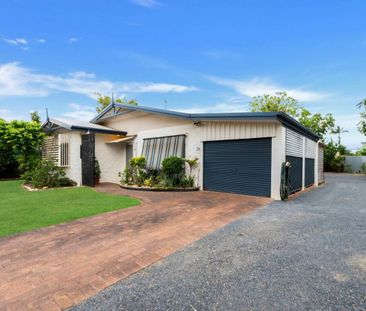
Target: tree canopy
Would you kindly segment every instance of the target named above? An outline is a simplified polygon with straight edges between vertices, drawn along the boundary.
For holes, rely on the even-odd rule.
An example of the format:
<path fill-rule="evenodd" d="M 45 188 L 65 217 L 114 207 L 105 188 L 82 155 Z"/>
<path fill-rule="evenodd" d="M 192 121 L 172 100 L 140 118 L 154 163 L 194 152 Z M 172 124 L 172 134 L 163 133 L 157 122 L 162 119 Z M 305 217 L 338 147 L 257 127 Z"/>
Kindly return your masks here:
<path fill-rule="evenodd" d="M 299 117 L 300 111 L 301 108 L 296 99 L 292 98 L 293 97 L 288 96 L 286 92 L 279 92 L 274 95 L 270 95 L 266 94 L 262 96 L 255 96 L 250 103 L 251 111 L 254 112 L 283 112 L 293 117 Z"/>
<path fill-rule="evenodd" d="M 112 100 L 112 97 L 105 95 L 99 94 L 101 93 L 96 93 L 97 97 L 98 107 L 97 105 L 96 111 L 99 113 L 104 110 L 107 106 L 111 104 Z M 138 105 L 138 104 L 137 100 L 133 99 L 128 99 L 124 97 L 122 98 L 116 98 L 113 100 L 117 103 L 133 105 Z"/>
<path fill-rule="evenodd" d="M 297 100 L 289 96 L 288 96 L 286 92 L 279 92 L 274 95 L 268 95 L 258 96 L 254 97 L 250 103 L 250 107 L 252 112 L 283 112 L 297 119 L 303 125 L 315 133 L 323 140 L 325 139 L 326 135 L 331 133 L 335 125 L 335 120 L 333 116 L 329 113 L 323 116 L 323 115 L 319 113 L 313 114 L 311 112 L 300 105 Z"/>

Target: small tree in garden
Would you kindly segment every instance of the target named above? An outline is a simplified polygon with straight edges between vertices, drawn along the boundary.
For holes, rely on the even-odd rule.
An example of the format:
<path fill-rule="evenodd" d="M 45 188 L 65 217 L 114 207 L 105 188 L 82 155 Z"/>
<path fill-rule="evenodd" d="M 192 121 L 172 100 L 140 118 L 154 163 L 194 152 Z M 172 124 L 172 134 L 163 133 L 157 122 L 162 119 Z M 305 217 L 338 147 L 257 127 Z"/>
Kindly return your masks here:
<path fill-rule="evenodd" d="M 189 173 L 191 176 L 193 168 L 198 164 L 198 158 L 194 158 L 196 159 L 185 159 L 185 161 L 188 165 L 189 167 Z"/>

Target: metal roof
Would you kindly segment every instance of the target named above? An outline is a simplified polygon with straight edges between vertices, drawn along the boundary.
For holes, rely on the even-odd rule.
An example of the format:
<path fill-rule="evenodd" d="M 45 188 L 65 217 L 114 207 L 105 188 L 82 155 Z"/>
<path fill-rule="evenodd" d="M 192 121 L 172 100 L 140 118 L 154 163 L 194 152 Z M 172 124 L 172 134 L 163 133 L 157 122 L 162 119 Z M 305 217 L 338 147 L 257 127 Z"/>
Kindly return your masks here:
<path fill-rule="evenodd" d="M 319 136 L 314 133 L 296 120 L 285 113 L 281 112 L 244 112 L 222 113 L 187 113 L 176 111 L 133 105 L 115 103 L 108 106 L 99 114 L 89 122 L 97 123 L 103 120 L 103 116 L 109 111 L 117 107 L 131 111 L 138 111 L 169 116 L 179 118 L 192 120 L 193 122 L 204 121 L 277 121 L 281 122 L 284 126 L 289 128 L 315 141 L 319 140 Z"/>
<path fill-rule="evenodd" d="M 52 124 L 56 125 L 61 128 L 64 128 L 68 130 L 84 130 L 92 132 L 101 133 L 121 135 L 126 135 L 127 133 L 126 131 L 122 131 L 111 128 L 97 124 L 83 121 L 76 120 L 58 119 L 49 118 L 42 126 L 46 131 L 47 129 L 47 125 Z M 51 131 L 56 129 L 54 128 L 48 128 Z"/>

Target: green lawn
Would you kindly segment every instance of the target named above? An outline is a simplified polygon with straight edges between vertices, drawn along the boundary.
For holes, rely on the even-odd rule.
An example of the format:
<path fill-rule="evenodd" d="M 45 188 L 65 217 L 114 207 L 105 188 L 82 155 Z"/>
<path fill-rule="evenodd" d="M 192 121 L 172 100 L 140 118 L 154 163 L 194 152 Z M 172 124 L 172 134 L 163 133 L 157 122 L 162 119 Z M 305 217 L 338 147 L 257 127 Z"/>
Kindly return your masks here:
<path fill-rule="evenodd" d="M 15 181 L 0 181 L 0 237 L 22 232 L 29 231 L 50 225 L 62 223 L 89 216 L 138 205 L 140 202 L 136 199 L 130 197 L 98 193 L 92 189 L 83 187 L 62 189 L 45 190 L 30 192 L 21 187 L 22 181 L 17 180 Z"/>

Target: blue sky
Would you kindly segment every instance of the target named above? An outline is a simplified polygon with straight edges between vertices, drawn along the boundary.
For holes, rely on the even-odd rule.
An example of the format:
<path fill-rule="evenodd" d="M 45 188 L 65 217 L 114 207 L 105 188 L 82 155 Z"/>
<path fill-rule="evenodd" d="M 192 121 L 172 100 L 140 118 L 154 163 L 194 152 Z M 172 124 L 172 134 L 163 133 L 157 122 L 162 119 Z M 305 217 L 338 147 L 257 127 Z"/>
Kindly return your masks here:
<path fill-rule="evenodd" d="M 338 123 L 350 132 L 343 134 L 343 142 L 351 149 L 357 148 L 366 138 L 357 133 L 356 126 L 360 116 L 355 104 L 366 96 L 366 1 L 289 1 L 246 1 L 242 0 L 214 1 L 195 0 L 173 1 L 163 0 L 61 1 L 3 0 L 1 6 L 0 17 L 0 118 L 28 118 L 29 111 L 36 110 L 43 116 L 47 106 L 52 117 L 89 119 L 93 116 L 95 107 L 95 92 L 124 96 L 137 99 L 140 105 L 196 112 L 245 111 L 252 96 L 279 91 L 286 91 L 313 112 L 333 112 Z"/>

